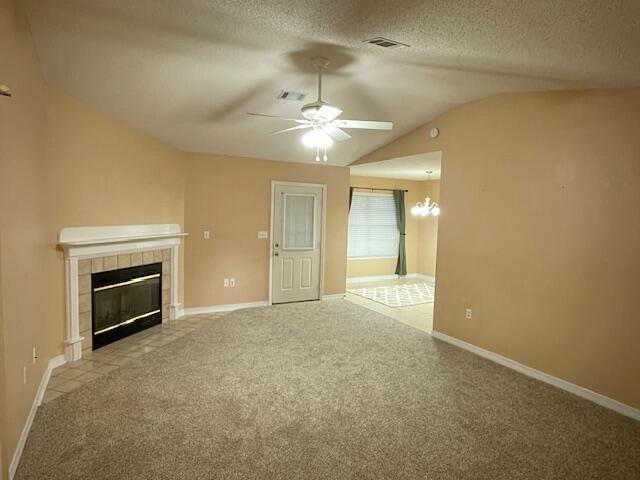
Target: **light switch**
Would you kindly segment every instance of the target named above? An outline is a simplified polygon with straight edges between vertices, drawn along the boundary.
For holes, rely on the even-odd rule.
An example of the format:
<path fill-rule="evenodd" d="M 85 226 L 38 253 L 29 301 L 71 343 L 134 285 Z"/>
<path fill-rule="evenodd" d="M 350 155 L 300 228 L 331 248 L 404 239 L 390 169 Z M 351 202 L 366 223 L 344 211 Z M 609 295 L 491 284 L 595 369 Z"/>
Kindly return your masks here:
<path fill-rule="evenodd" d="M 210 239 L 210 232 L 208 231 L 204 231 L 203 234 L 203 238 L 206 240 Z"/>
<path fill-rule="evenodd" d="M 267 231 L 258 231 L 258 238 L 261 239 L 268 239 L 269 237 L 269 232 Z"/>

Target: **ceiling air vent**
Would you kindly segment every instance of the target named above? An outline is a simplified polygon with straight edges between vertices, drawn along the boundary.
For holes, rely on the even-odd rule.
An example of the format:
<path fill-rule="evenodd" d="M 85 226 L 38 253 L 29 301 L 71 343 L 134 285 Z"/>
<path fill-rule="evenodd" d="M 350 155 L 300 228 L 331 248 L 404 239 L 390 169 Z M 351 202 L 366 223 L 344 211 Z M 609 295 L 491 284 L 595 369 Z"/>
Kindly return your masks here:
<path fill-rule="evenodd" d="M 279 94 L 277 98 L 281 100 L 296 101 L 303 101 L 307 98 L 308 94 L 303 92 L 297 92 L 284 90 L 279 93 Z"/>
<path fill-rule="evenodd" d="M 382 37 L 375 37 L 370 39 L 365 40 L 364 42 L 384 48 L 390 48 L 388 49 L 394 48 L 409 47 L 409 45 L 399 42 Z"/>

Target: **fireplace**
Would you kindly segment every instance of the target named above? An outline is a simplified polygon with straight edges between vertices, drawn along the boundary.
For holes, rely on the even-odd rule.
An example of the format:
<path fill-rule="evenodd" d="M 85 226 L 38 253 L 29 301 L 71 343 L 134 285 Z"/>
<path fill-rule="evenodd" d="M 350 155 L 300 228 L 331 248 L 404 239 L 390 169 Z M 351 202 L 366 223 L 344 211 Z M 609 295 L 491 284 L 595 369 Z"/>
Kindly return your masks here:
<path fill-rule="evenodd" d="M 92 292 L 92 331 L 93 339 L 92 346 L 93 350 L 162 322 L 162 309 L 161 288 L 162 263 L 154 263 L 149 265 L 145 265 L 91 274 Z"/>
<path fill-rule="evenodd" d="M 154 325 L 179 318 L 181 310 L 178 298 L 179 247 L 184 236 L 179 224 L 155 224 L 147 225 L 92 226 L 88 227 L 66 227 L 61 230 L 58 238 L 60 246 L 64 249 L 67 304 L 67 327 L 65 345 L 65 354 L 67 361 L 78 361 L 84 353 L 99 348 L 118 339 Z"/>

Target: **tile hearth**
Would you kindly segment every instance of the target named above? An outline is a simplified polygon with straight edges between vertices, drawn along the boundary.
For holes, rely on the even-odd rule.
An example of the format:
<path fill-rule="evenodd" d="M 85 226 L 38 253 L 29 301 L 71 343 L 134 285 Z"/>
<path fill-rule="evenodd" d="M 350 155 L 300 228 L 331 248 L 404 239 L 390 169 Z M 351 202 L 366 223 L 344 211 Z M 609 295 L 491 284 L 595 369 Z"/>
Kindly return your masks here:
<path fill-rule="evenodd" d="M 214 313 L 188 316 L 152 327 L 106 346 L 95 351 L 84 352 L 81 360 L 65 364 L 53 370 L 42 403 L 46 403 L 65 394 L 75 390 L 85 384 L 119 368 L 126 368 L 126 364 L 134 358 L 140 357 L 177 339 L 201 327 L 225 314 L 226 313 Z"/>

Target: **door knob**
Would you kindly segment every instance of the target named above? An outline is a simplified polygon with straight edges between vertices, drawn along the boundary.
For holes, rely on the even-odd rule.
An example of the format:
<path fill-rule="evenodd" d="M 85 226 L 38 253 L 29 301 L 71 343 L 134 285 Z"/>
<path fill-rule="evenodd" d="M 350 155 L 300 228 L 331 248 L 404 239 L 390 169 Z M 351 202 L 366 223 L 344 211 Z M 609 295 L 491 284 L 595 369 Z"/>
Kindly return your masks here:
<path fill-rule="evenodd" d="M 276 250 L 274 253 L 274 256 L 279 256 L 279 254 Z"/>

